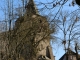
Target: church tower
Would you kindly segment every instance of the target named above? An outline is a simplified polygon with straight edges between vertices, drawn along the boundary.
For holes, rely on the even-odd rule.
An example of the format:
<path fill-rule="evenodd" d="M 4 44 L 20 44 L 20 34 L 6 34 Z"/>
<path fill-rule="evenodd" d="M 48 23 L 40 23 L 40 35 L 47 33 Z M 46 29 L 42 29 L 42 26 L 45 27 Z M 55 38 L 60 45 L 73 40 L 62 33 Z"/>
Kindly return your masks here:
<path fill-rule="evenodd" d="M 31 44 L 36 45 L 35 50 L 36 48 L 37 52 L 35 59 L 34 57 L 34 60 L 44 60 L 42 59 L 50 60 L 54 60 L 54 57 L 52 53 L 52 49 L 50 43 L 50 33 L 49 24 L 46 17 L 42 16 L 38 14 L 38 11 L 35 4 L 33 0 L 29 0 L 28 4 L 25 5 L 26 13 L 25 12 L 24 16 L 20 17 L 22 18 L 17 19 L 15 27 L 17 28 L 17 30 L 16 34 L 19 33 L 17 36 L 18 37 L 18 41 L 19 41 L 23 38 L 25 37 L 24 41 L 25 40 L 25 42 L 23 41 L 21 42 L 24 42 L 24 46 L 27 46 L 27 42 L 26 42 L 28 39 L 30 43 L 30 40 L 34 42 L 34 43 Z M 22 53 L 19 54 L 22 54 L 23 57 L 26 57 L 27 54 L 24 55 L 24 53 L 28 51 L 27 50 L 28 49 L 24 47 L 26 50 L 26 51 L 23 50 L 25 49 L 22 49 Z M 18 49 L 21 49 L 23 47 L 20 48 Z M 31 30 L 32 31 L 29 30 L 30 28 Z"/>

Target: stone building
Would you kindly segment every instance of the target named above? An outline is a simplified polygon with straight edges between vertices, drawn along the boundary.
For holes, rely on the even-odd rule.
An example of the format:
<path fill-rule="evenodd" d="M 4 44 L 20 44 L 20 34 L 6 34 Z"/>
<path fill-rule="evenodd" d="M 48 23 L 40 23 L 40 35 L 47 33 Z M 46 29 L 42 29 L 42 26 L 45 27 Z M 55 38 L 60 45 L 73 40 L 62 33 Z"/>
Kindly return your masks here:
<path fill-rule="evenodd" d="M 21 29 L 21 31 L 24 30 L 28 29 L 32 27 L 34 28 L 32 28 L 33 30 L 33 34 L 31 35 L 35 34 L 34 39 L 32 39 L 36 42 L 34 43 L 37 44 L 39 42 L 38 46 L 36 48 L 38 49 L 37 56 L 36 56 L 38 60 L 45 59 L 43 58 L 50 60 L 54 60 L 54 55 L 53 57 L 52 50 L 50 44 L 50 32 L 49 25 L 47 21 L 46 17 L 39 15 L 34 3 L 33 0 L 29 0 L 28 4 L 26 6 L 26 14 L 24 15 L 24 19 L 23 20 L 19 18 L 16 22 L 15 26 L 17 30 L 18 29 L 20 29 L 16 31 L 19 32 Z M 21 35 L 24 33 L 23 31 Z M 23 36 L 24 38 L 24 35 L 26 35 L 25 33 Z M 21 38 L 23 37 L 20 38 L 18 39 L 22 39 Z M 20 28 L 19 26 L 20 24 Z M 22 30 L 22 28 L 23 28 L 23 29 Z"/>
<path fill-rule="evenodd" d="M 7 32 L 9 36 L 10 41 L 9 39 L 8 44 L 9 45 L 8 47 L 9 53 L 8 51 L 9 55 L 8 58 L 12 60 L 12 59 L 19 60 L 28 60 L 28 56 L 29 57 L 34 60 L 55 60 L 55 57 L 53 56 L 52 49 L 50 45 L 50 33 L 51 33 L 48 22 L 46 17 L 39 15 L 39 14 L 33 0 L 29 0 L 28 4 L 24 7 L 26 7 L 26 14 L 25 12 L 24 16 L 22 16 L 16 20 L 14 29 L 9 32 Z M 34 57 L 31 57 L 32 56 Z"/>
<path fill-rule="evenodd" d="M 58 60 L 77 60 L 76 57 L 76 53 L 74 52 L 75 51 L 69 50 Z M 78 55 L 78 59 L 80 60 L 80 55 Z"/>

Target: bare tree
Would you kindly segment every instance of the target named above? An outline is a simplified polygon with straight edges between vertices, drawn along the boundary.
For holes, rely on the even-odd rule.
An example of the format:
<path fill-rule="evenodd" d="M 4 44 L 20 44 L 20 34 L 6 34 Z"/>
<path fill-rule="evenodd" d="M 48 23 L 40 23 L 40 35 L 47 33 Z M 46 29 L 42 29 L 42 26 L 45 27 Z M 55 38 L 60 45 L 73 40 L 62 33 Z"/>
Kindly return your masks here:
<path fill-rule="evenodd" d="M 6 33 L 10 33 L 8 35 L 9 44 L 9 48 L 10 52 L 9 50 L 10 55 L 8 57 L 13 59 L 13 55 L 15 60 L 16 58 L 14 57 L 19 57 L 18 53 L 19 55 L 22 51 L 23 50 L 25 49 L 24 46 L 26 45 L 23 45 L 27 43 L 28 45 L 28 42 L 30 43 L 28 47 L 27 45 L 27 48 L 30 47 L 28 51 L 32 53 L 30 56 L 30 53 L 28 53 L 29 55 L 25 58 L 28 58 L 35 53 L 36 52 L 31 52 L 32 50 L 34 51 L 36 50 L 32 47 L 34 47 L 39 44 L 40 41 L 42 41 L 43 39 L 44 38 L 45 38 L 50 35 L 50 33 L 49 29 L 46 28 L 50 26 L 50 28 L 53 30 L 53 34 L 56 27 L 54 29 L 54 25 L 53 27 L 54 23 L 62 32 L 64 36 L 62 40 L 62 42 L 64 45 L 65 49 L 67 48 L 65 47 L 70 48 L 71 44 L 71 42 L 77 38 L 78 40 L 78 37 L 75 37 L 79 35 L 79 33 L 78 33 L 79 31 L 76 31 L 77 27 L 78 27 L 80 26 L 75 23 L 77 23 L 79 19 L 78 20 L 78 16 L 73 17 L 75 16 L 68 17 L 68 15 L 65 15 L 61 13 L 60 15 L 59 13 L 61 9 L 62 11 L 62 6 L 63 6 L 69 1 L 67 0 L 57 0 L 53 1 L 53 0 L 50 2 L 46 1 L 48 2 L 46 3 L 39 1 L 40 2 L 35 1 L 38 8 L 40 9 L 38 10 L 40 13 L 41 14 L 48 17 L 49 20 L 47 21 L 51 24 L 50 25 L 46 27 L 45 25 L 45 21 L 42 25 L 39 23 L 43 23 L 41 22 L 43 21 L 39 20 L 38 24 L 37 21 L 32 21 L 28 22 L 31 23 L 29 27 L 27 26 L 29 28 L 24 29 L 24 25 L 25 26 L 22 22 L 24 21 L 16 21 L 18 22 L 17 30 L 16 28 L 13 32 L 12 27 L 13 23 L 12 25 L 12 20 L 15 20 L 13 17 L 14 14 L 16 15 L 14 16 L 18 16 L 14 13 L 13 14 L 14 11 L 13 8 L 14 7 L 13 0 L 8 0 L 7 3 L 8 3 L 7 8 L 7 15 L 6 15 L 8 19 L 8 21 L 7 19 L 8 23 L 6 27 L 8 27 L 8 30 L 10 30 Z M 45 32 L 43 36 L 44 36 L 43 38 L 39 41 L 34 45 L 35 42 L 34 41 L 34 39 L 37 34 L 37 32 L 41 32 L 39 31 L 43 31 Z M 24 13 L 24 7 L 26 3 L 25 4 L 25 0 L 22 0 L 22 4 L 21 7 L 19 3 L 19 6 L 17 8 L 23 7 L 22 13 L 23 11 Z M 26 20 L 26 17 L 22 15 L 18 14 L 20 15 L 17 17 L 21 17 L 17 19 L 18 20 L 18 19 L 21 20 Z M 76 1 L 73 1 L 69 4 L 67 5 L 71 6 L 69 5 L 74 6 L 75 4 L 74 2 Z M 59 8 L 55 14 L 54 12 L 55 10 L 56 12 L 55 7 L 56 9 L 58 5 L 59 7 Z M 26 43 L 26 36 L 27 37 L 29 37 L 29 39 L 27 39 L 27 40 L 31 40 L 27 42 Z M 32 40 L 33 40 L 34 43 L 32 43 L 31 39 Z M 27 18 L 33 17 L 34 16 L 31 16 Z M 25 34 L 24 31 L 25 31 L 27 30 L 27 31 Z M 56 21 L 60 22 L 58 23 L 58 25 Z M 20 39 L 20 36 L 24 36 L 22 37 Z M 18 11 L 19 14 L 21 11 Z M 66 23 L 70 23 L 69 25 Z M 23 30 L 19 30 L 21 29 L 23 28 Z M 42 13 L 45 12 L 45 14 Z M 67 36 L 68 38 L 68 39 L 66 38 Z M 16 39 L 17 41 L 17 42 L 15 41 Z M 22 50 L 19 50 L 21 49 L 22 47 Z M 47 35 L 45 34 L 48 33 Z M 35 15 L 34 17 L 36 17 Z M 75 28 L 76 26 L 76 30 Z M 24 41 L 25 39 L 25 43 Z M 47 13 L 48 12 L 50 13 Z M 71 20 L 72 19 L 74 20 Z M 49 31 L 46 31 L 47 30 Z M 74 32 L 75 31 L 77 32 Z"/>
<path fill-rule="evenodd" d="M 58 42 L 61 41 L 62 44 L 64 44 L 64 48 L 66 53 L 68 50 L 69 49 L 73 49 L 76 53 L 77 54 L 76 58 L 78 59 L 77 55 L 78 56 L 77 46 L 78 48 L 77 44 L 79 44 L 80 32 L 79 27 L 80 29 L 79 25 L 80 27 L 80 22 L 79 24 L 80 20 L 79 21 L 80 18 L 78 12 L 80 11 L 78 10 L 75 12 L 71 13 L 65 12 L 65 15 L 64 12 L 60 12 L 59 16 L 57 16 L 59 17 L 55 19 L 53 23 L 55 24 L 58 29 L 59 32 L 58 33 L 56 36 L 55 36 Z M 60 34 L 58 37 L 57 35 L 59 34 Z M 63 35 L 64 36 L 59 36 L 61 35 Z M 77 42 L 77 43 L 76 44 L 76 42 Z"/>

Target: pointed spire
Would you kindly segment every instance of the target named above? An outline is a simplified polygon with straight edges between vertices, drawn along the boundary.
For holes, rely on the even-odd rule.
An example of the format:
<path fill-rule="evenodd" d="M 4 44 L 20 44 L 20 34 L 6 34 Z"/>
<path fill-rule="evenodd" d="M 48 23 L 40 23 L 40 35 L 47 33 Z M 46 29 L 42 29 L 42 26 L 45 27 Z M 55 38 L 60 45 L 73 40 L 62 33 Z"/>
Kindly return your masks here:
<path fill-rule="evenodd" d="M 24 7 L 27 9 L 27 13 L 30 14 L 37 14 L 38 12 L 35 5 L 33 0 L 29 0 L 28 4 Z"/>

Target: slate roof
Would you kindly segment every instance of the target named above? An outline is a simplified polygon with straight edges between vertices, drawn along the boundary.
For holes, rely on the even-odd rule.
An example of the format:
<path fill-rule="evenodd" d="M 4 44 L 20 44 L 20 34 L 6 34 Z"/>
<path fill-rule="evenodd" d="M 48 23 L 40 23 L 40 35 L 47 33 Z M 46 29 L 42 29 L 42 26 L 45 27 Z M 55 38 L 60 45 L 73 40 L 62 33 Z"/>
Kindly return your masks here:
<path fill-rule="evenodd" d="M 63 60 L 63 58 L 67 55 L 65 54 L 69 55 L 67 54 L 76 55 L 76 53 L 71 50 L 67 51 L 59 60 Z"/>

